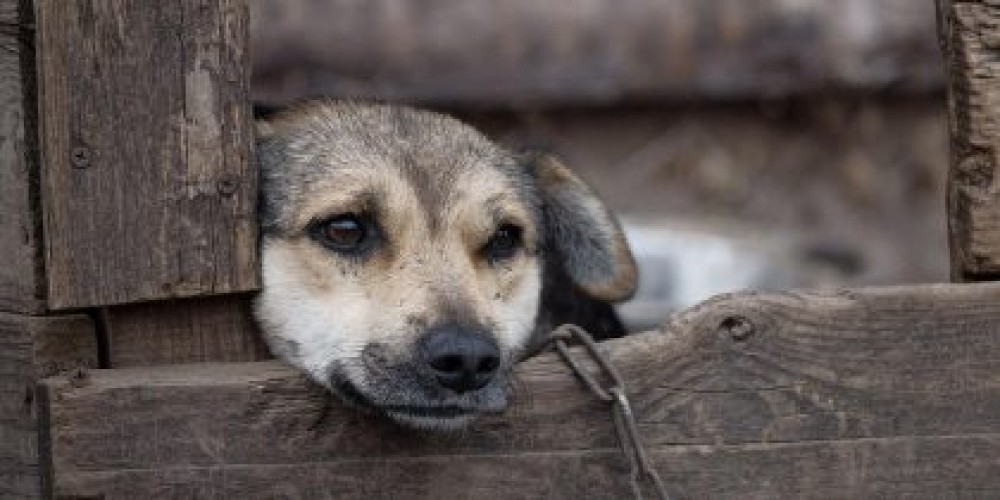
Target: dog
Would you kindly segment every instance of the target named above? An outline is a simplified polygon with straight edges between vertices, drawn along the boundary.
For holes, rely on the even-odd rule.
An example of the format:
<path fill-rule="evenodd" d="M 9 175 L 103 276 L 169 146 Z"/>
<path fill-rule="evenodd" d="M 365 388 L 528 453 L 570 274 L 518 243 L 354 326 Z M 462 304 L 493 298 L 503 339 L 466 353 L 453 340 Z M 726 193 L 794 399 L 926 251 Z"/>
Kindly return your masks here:
<path fill-rule="evenodd" d="M 255 314 L 273 353 L 349 403 L 382 414 L 403 425 L 425 429 L 458 429 L 481 413 L 503 411 L 509 399 L 514 363 L 540 346 L 549 330 L 563 323 L 575 323 L 602 339 L 625 333 L 610 303 L 630 298 L 636 287 L 637 269 L 619 223 L 594 191 L 551 154 L 516 154 L 496 145 L 467 124 L 441 114 L 393 105 L 315 100 L 301 103 L 258 122 L 257 155 L 261 178 L 261 238 L 262 288 L 255 302 Z"/>

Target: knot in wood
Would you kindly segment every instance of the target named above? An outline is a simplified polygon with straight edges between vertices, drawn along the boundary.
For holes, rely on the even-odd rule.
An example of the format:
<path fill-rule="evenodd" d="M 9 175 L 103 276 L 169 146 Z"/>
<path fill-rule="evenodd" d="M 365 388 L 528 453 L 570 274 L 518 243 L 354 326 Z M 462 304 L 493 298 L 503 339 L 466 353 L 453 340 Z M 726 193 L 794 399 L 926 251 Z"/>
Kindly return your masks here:
<path fill-rule="evenodd" d="M 960 184 L 977 188 L 987 188 L 992 184 L 995 167 L 994 162 L 989 154 L 983 153 L 975 153 L 961 159 L 958 165 L 956 175 L 956 179 Z"/>
<path fill-rule="evenodd" d="M 756 333 L 756 327 L 751 321 L 744 317 L 740 316 L 728 316 L 720 322 L 719 329 L 720 333 L 727 336 L 734 341 L 739 342 L 746 341 Z"/>

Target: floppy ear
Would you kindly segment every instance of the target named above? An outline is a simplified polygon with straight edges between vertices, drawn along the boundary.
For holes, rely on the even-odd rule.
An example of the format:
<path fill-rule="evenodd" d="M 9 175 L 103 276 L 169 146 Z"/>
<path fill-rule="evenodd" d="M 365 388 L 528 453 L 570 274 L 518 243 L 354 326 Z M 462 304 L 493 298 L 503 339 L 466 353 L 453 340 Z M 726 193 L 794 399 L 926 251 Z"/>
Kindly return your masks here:
<path fill-rule="evenodd" d="M 538 186 L 542 201 L 542 212 L 547 231 L 547 244 L 550 250 L 555 252 L 562 263 L 565 271 L 578 287 L 592 297 L 608 301 L 620 301 L 631 297 L 637 287 L 637 272 L 634 260 L 618 222 L 598 196 L 555 157 L 547 154 L 537 154 L 528 158 L 528 168 Z"/>

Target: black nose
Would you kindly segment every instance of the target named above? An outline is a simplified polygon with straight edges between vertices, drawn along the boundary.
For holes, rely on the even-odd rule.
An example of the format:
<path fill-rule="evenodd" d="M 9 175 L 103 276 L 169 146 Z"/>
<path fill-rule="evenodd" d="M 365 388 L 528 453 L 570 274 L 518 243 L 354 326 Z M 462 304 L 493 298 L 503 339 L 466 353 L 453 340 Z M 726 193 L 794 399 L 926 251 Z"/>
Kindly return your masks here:
<path fill-rule="evenodd" d="M 438 383 L 442 386 L 460 393 L 481 388 L 488 384 L 497 372 L 500 365 L 501 355 L 497 344 L 487 334 L 451 325 L 434 328 L 428 332 L 421 341 L 421 350 L 423 359 Z"/>

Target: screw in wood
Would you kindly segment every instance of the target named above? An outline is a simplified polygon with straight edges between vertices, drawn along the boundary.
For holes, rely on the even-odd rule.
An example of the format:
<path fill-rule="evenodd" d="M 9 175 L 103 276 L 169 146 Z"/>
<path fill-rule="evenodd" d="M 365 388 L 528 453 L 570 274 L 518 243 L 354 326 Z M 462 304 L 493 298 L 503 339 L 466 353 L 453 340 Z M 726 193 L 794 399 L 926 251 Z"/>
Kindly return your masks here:
<path fill-rule="evenodd" d="M 71 154 L 71 163 L 74 168 L 82 169 L 89 168 L 91 161 L 91 153 L 89 149 L 83 146 L 73 147 Z"/>
<path fill-rule="evenodd" d="M 730 337 L 733 341 L 740 342 L 747 340 L 756 333 L 756 327 L 751 321 L 744 317 L 740 316 L 728 316 L 721 321 L 719 328 L 720 332 Z"/>

